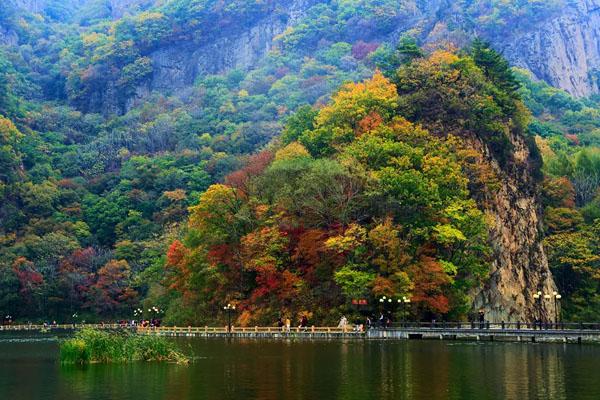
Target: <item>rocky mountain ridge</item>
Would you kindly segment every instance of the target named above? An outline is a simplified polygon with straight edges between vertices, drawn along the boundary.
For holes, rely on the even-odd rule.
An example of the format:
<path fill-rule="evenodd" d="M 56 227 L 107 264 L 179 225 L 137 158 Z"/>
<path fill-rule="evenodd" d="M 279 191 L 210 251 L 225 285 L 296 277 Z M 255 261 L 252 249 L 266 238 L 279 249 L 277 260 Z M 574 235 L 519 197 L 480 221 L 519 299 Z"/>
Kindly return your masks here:
<path fill-rule="evenodd" d="M 413 15 L 409 18 L 398 20 L 397 26 L 382 35 L 366 30 L 352 32 L 348 40 L 367 40 L 391 43 L 407 31 L 416 31 L 423 43 L 451 42 L 459 47 L 465 45 L 471 35 L 478 35 L 490 40 L 513 64 L 530 70 L 534 76 L 579 97 L 588 96 L 599 93 L 598 76 L 600 69 L 600 0 L 579 0 L 570 2 L 563 12 L 545 21 L 532 25 L 530 30 L 519 30 L 507 37 L 496 37 L 476 29 L 468 35 L 461 29 L 448 29 L 451 18 L 444 10 L 453 10 L 446 1 L 437 0 L 429 2 L 404 1 Z M 153 59 L 154 74 L 142 92 L 154 90 L 167 91 L 190 83 L 203 74 L 220 73 L 236 68 L 250 69 L 276 45 L 276 37 L 300 22 L 308 9 L 313 5 L 312 1 L 295 1 L 290 1 L 285 11 L 289 18 L 285 19 L 269 15 L 242 31 L 224 35 L 204 45 L 182 44 L 158 49 L 149 56 Z"/>
<path fill-rule="evenodd" d="M 408 0 L 398 3 L 395 25 L 383 30 L 358 26 L 356 30 L 348 29 L 345 39 L 349 41 L 366 40 L 382 42 L 393 42 L 406 32 L 416 35 L 422 43 L 451 43 L 459 47 L 464 46 L 473 36 L 480 36 L 488 40 L 507 57 L 512 64 L 529 70 L 536 77 L 579 97 L 589 96 L 600 92 L 598 84 L 600 72 L 600 0 L 566 0 L 558 5 L 560 11 L 530 23 L 526 18 L 505 21 L 507 25 L 499 32 L 490 32 L 484 25 L 466 21 L 465 7 L 468 2 L 452 2 L 445 0 L 423 1 Z M 307 12 L 316 4 L 333 2 L 317 2 L 310 0 L 288 0 L 280 2 L 277 15 L 272 13 L 252 22 L 245 21 L 238 30 L 224 30 L 222 34 L 207 41 L 170 44 L 152 51 L 149 55 L 153 64 L 153 76 L 136 91 L 136 97 L 142 97 L 152 90 L 171 92 L 192 83 L 200 76 L 228 71 L 234 68 L 251 69 L 277 44 L 276 37 L 302 23 Z M 150 0 L 106 0 L 113 18 L 117 19 L 128 13 L 135 13 L 139 6 L 147 6 Z M 33 13 L 42 13 L 49 0 L 12 0 L 16 6 Z M 16 40 L 11 32 L 3 31 L 4 42 L 14 44 Z M 90 4 L 89 0 L 72 0 L 71 4 L 76 8 Z M 114 110 L 114 105 L 107 104 L 108 108 Z"/>

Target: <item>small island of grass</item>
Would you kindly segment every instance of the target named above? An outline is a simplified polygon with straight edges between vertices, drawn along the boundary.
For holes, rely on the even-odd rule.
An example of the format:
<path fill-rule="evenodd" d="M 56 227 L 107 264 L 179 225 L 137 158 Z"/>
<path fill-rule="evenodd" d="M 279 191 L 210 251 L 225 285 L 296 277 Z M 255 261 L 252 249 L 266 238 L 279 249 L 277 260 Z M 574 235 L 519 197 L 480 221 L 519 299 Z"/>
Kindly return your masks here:
<path fill-rule="evenodd" d="M 153 361 L 172 362 L 180 364 L 187 364 L 191 359 L 182 353 L 174 343 L 163 337 L 155 336 L 139 335 L 128 332 L 109 332 L 86 328 L 77 332 L 74 337 L 63 342 L 60 348 L 60 357 L 61 363 L 66 364 L 113 363 L 124 363 L 138 361 Z"/>

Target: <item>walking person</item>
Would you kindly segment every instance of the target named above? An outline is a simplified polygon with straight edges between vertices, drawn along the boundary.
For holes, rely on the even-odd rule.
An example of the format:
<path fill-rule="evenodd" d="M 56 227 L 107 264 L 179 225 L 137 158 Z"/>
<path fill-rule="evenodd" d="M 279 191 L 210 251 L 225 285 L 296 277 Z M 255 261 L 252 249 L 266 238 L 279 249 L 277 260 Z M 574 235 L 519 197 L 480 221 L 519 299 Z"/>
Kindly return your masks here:
<path fill-rule="evenodd" d="M 291 329 L 290 330 L 291 326 L 291 321 L 289 317 L 287 319 L 286 317 L 285 324 L 285 328 L 287 333 L 289 333 Z"/>
<path fill-rule="evenodd" d="M 303 315 L 300 322 L 300 327 L 304 330 L 302 331 L 306 331 L 306 330 L 308 326 L 308 319 L 306 315 Z"/>
<path fill-rule="evenodd" d="M 484 327 L 485 319 L 485 314 L 483 309 L 481 309 L 478 311 L 479 327 L 481 329 L 485 328 Z"/>
<path fill-rule="evenodd" d="M 342 316 L 339 322 L 338 327 L 338 328 L 342 328 L 344 332 L 346 329 L 346 327 L 348 323 L 347 318 L 344 316 Z"/>

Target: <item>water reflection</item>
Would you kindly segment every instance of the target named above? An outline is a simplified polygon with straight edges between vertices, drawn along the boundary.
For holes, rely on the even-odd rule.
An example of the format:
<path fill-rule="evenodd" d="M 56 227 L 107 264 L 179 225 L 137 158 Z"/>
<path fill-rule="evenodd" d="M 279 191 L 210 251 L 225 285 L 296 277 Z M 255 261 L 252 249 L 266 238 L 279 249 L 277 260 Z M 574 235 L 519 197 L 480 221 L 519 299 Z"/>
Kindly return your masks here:
<path fill-rule="evenodd" d="M 10 399 L 60 399 L 64 398 L 129 400 L 242 399 L 274 400 L 279 399 L 408 399 L 600 399 L 600 346 L 592 346 L 502 343 L 468 343 L 433 341 L 390 342 L 336 341 L 234 341 L 194 339 L 180 341 L 184 347 L 190 345 L 199 357 L 190 367 L 167 364 L 141 363 L 126 365 L 93 365 L 86 368 L 66 367 L 57 364 L 57 342 L 24 341 L 10 342 L 0 339 L 0 397 Z"/>

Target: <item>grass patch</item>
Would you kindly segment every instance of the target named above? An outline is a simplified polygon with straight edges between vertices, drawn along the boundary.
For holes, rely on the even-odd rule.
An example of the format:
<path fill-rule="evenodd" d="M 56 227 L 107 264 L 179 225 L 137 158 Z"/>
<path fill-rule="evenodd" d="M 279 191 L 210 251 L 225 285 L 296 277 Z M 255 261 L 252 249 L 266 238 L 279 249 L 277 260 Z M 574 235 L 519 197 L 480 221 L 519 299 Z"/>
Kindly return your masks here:
<path fill-rule="evenodd" d="M 182 353 L 173 342 L 159 336 L 153 336 L 139 335 L 127 332 L 109 332 L 86 328 L 77 332 L 74 337 L 63 342 L 60 348 L 60 363 L 67 364 L 110 363 L 124 363 L 138 361 L 154 361 L 173 362 L 181 364 L 189 363 L 189 357 Z"/>

